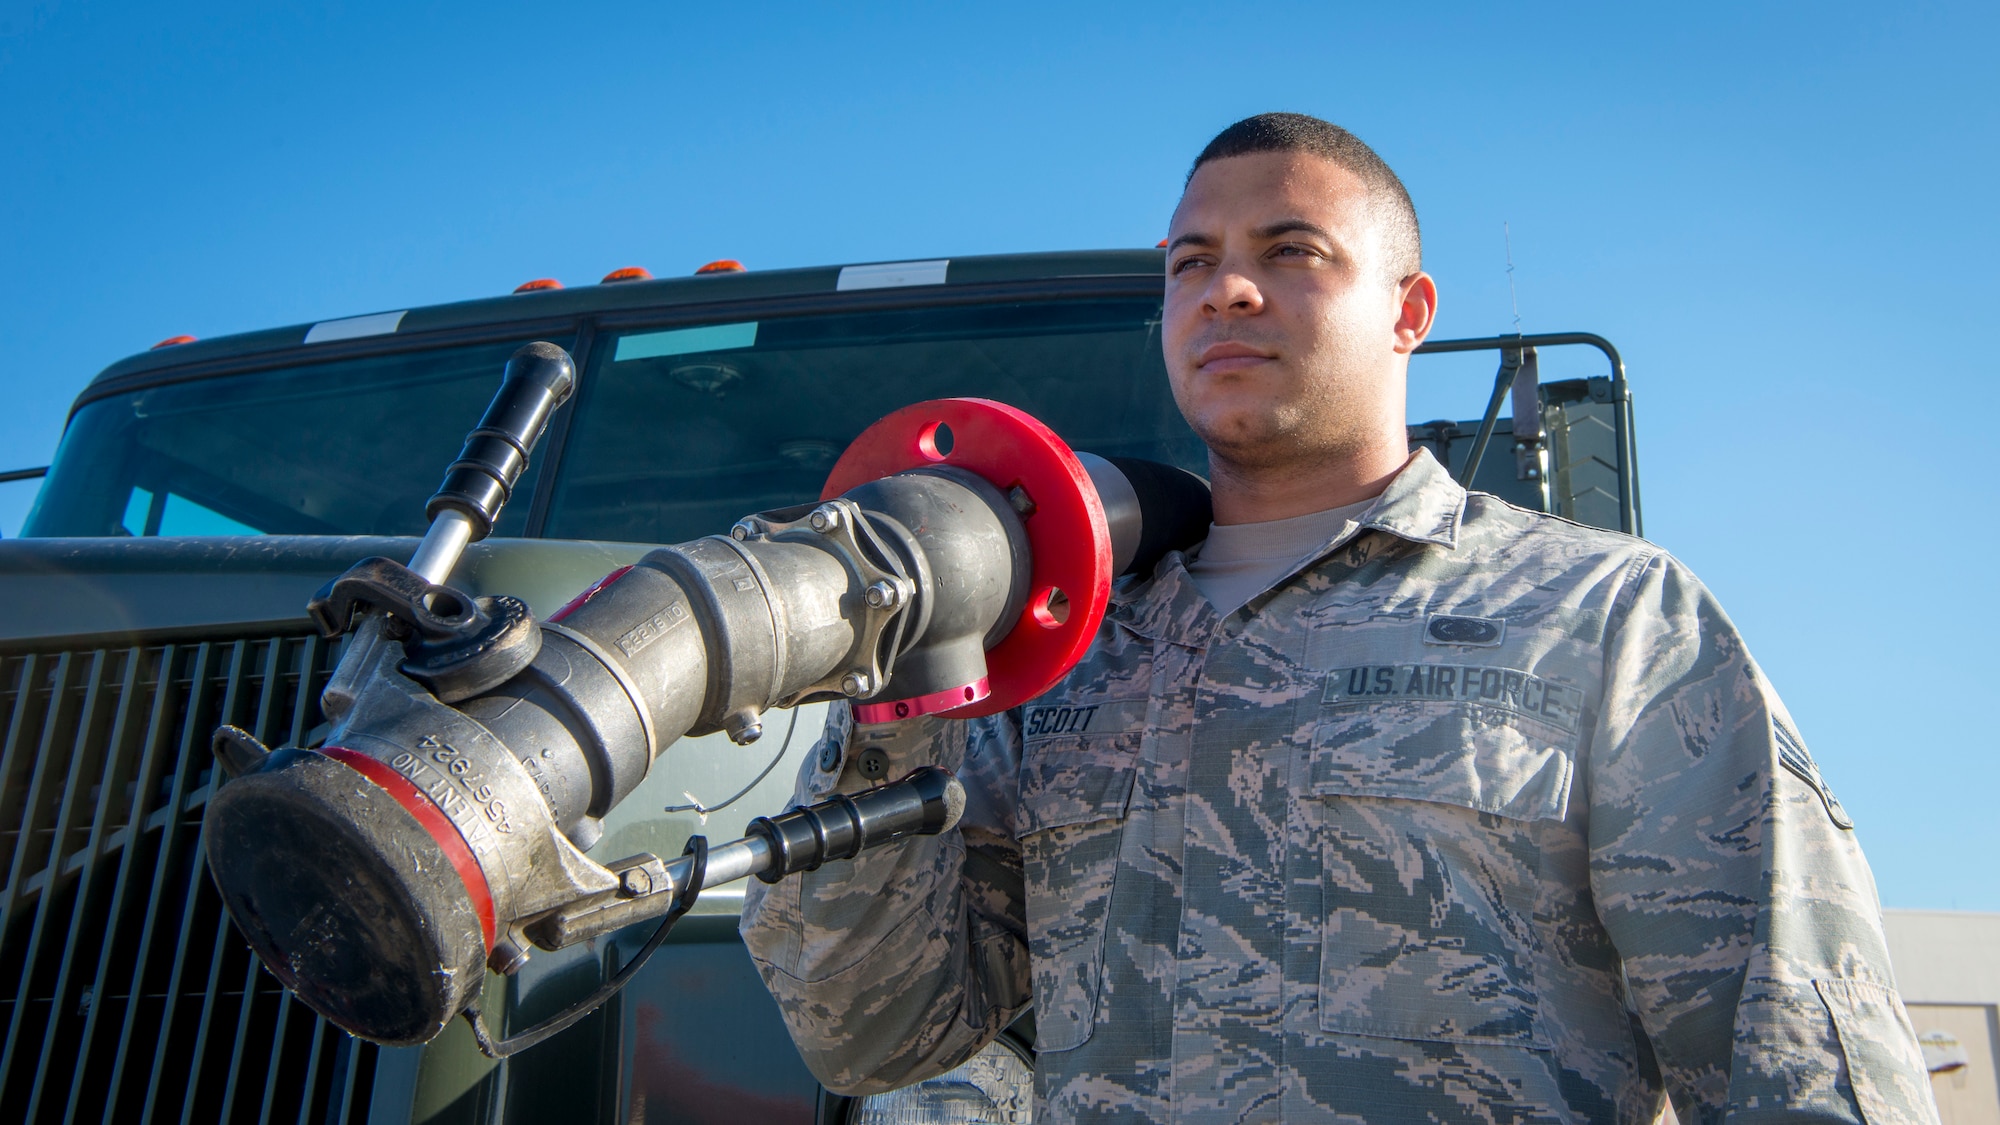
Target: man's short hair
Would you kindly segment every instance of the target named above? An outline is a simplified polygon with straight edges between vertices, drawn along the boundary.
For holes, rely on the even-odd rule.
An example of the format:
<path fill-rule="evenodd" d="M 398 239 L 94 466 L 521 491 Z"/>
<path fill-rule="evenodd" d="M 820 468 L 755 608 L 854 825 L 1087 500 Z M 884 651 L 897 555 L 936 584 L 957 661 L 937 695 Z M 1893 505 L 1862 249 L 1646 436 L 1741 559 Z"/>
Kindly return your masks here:
<path fill-rule="evenodd" d="M 1196 158 L 1188 173 L 1188 182 L 1203 165 L 1214 160 L 1265 152 L 1302 152 L 1325 159 L 1358 177 L 1368 190 L 1372 208 L 1383 229 L 1386 264 L 1392 280 L 1399 280 L 1422 270 L 1421 235 L 1416 210 L 1404 185 L 1386 163 L 1366 144 L 1342 127 L 1306 114 L 1274 111 L 1240 120 L 1216 135 Z"/>

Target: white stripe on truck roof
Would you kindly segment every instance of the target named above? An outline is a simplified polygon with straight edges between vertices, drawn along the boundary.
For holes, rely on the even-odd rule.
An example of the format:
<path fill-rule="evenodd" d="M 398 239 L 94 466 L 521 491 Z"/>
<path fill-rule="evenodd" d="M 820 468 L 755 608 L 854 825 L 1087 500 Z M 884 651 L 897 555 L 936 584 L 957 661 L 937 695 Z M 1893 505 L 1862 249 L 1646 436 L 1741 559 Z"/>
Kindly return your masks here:
<path fill-rule="evenodd" d="M 408 310 L 366 315 L 320 322 L 312 326 L 305 335 L 303 343 L 309 344 L 395 333 Z"/>
<path fill-rule="evenodd" d="M 841 269 L 836 286 L 836 290 L 851 290 L 877 288 L 945 284 L 949 259 L 927 260 L 847 266 Z"/>

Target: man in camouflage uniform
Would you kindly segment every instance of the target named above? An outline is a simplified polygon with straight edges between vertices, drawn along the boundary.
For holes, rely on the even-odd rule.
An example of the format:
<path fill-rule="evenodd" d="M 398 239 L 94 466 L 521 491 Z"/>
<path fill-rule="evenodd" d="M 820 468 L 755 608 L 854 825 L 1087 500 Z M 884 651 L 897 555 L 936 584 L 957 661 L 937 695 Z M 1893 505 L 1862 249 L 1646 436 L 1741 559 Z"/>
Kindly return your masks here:
<path fill-rule="evenodd" d="M 870 752 L 891 776 L 933 761 L 959 773 L 969 797 L 959 828 L 752 891 L 743 931 L 807 1061 L 833 1090 L 879 1092 L 955 1067 L 1034 1004 L 1038 1122 L 1651 1122 L 1669 1094 L 1682 1121 L 1934 1122 L 1926 1072 L 1890 974 L 1873 883 L 1851 829 L 1777 697 L 1714 598 L 1676 561 L 1650 544 L 1470 495 L 1404 437 L 1403 368 L 1431 325 L 1436 290 L 1419 268 L 1414 214 L 1395 176 L 1351 135 L 1310 117 L 1267 115 L 1232 126 L 1199 159 L 1171 228 L 1163 338 L 1177 402 L 1210 449 L 1217 528 L 1200 552 L 1169 554 L 1148 579 L 1121 581 L 1093 650 L 1062 684 L 1027 707 L 988 719 L 860 727 L 839 705 L 798 786 L 801 803 L 866 787 L 855 760 Z M 1234 528 L 1318 528 L 1303 549 L 1265 570 L 1210 558 Z"/>

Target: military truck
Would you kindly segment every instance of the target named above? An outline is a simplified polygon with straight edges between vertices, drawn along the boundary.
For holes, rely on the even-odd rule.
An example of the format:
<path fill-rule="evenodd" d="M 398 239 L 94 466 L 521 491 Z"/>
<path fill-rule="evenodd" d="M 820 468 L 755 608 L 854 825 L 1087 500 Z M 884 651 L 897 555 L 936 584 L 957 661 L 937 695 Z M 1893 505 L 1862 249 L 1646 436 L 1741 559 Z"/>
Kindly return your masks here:
<path fill-rule="evenodd" d="M 1075 449 L 1205 469 L 1205 452 L 1174 409 L 1160 354 L 1162 252 L 1140 250 L 985 257 L 758 272 L 722 262 L 673 280 L 624 269 L 587 288 L 532 282 L 508 296 L 337 319 L 202 341 L 180 338 L 106 368 L 78 397 L 21 537 L 0 545 L 0 1121 L 39 1122 L 798 1122 L 1027 1120 L 1033 1028 L 1024 1026 L 953 1074 L 877 1099 L 847 1100 L 821 1089 L 800 1061 L 735 932 L 742 885 L 709 890 L 627 989 L 556 1039 L 497 1063 L 482 1056 L 461 1022 L 424 1047 L 384 1048 L 342 1033 L 284 991 L 236 935 L 200 858 L 204 806 L 226 778 L 210 754 L 210 732 L 233 723 L 270 745 L 314 745 L 326 728 L 317 702 L 338 654 L 303 614 L 313 591 L 363 557 L 407 558 L 426 526 L 425 502 L 516 347 L 551 340 L 573 354 L 580 379 L 488 539 L 471 547 L 452 579 L 470 592 L 518 595 L 541 617 L 652 546 L 723 532 L 740 516 L 815 499 L 836 456 L 869 423 L 905 403 L 957 395 L 1002 400 L 1042 419 Z M 1602 338 L 1580 333 L 1431 342 L 1424 353 L 1489 351 L 1500 360 L 1483 414 L 1409 429 L 1463 480 L 1520 505 L 1635 534 L 1641 531 L 1630 400 L 1619 355 Z M 747 747 L 714 735 L 669 746 L 638 791 L 592 827 L 591 857 L 677 853 L 691 833 L 732 839 L 752 817 L 780 812 L 823 721 L 823 704 L 788 711 Z M 488 978 L 484 1017 L 503 1035 L 564 1007 L 622 966 L 652 929 L 645 923 Z M 1601 375 L 1542 382 L 1538 356 L 1565 345 L 1601 352 Z"/>

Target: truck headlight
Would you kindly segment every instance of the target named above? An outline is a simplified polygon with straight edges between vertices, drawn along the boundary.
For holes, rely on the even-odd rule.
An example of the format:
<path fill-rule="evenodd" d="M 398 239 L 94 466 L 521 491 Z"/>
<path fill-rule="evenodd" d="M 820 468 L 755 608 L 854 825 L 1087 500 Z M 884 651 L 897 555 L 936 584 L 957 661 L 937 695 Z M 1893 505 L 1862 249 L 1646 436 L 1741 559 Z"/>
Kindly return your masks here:
<path fill-rule="evenodd" d="M 850 1125 L 1030 1125 L 1032 1120 L 1033 1076 L 1031 1059 L 1018 1046 L 1003 1038 L 988 1045 L 970 1060 L 952 1071 L 890 1092 L 861 1099 L 850 1117 Z"/>

